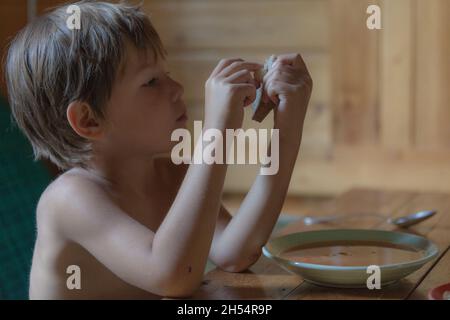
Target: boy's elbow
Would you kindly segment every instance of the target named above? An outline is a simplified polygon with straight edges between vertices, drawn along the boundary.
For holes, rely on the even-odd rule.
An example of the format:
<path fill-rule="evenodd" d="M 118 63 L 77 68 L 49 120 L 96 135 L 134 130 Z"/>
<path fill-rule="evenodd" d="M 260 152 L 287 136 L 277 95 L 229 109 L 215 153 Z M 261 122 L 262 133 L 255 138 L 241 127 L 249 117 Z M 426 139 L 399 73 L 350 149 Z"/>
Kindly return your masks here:
<path fill-rule="evenodd" d="M 183 277 L 181 278 L 178 277 L 166 282 L 161 291 L 159 295 L 170 298 L 188 298 L 194 295 L 200 287 L 202 282 L 202 278 L 199 279 L 191 277 Z"/>
<path fill-rule="evenodd" d="M 228 272 L 234 273 L 238 273 L 243 272 L 247 270 L 254 264 L 257 262 L 261 255 L 261 251 L 252 254 L 246 258 L 239 260 L 232 261 L 225 263 L 219 264 L 218 267 L 222 270 Z"/>

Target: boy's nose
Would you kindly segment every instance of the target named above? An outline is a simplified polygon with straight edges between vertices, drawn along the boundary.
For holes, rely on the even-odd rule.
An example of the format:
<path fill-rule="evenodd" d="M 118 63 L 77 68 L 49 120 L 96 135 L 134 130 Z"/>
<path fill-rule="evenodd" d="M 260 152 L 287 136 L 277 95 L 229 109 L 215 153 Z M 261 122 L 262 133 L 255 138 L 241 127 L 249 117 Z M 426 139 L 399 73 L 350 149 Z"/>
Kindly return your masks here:
<path fill-rule="evenodd" d="M 182 96 L 184 93 L 184 89 L 183 85 L 178 82 L 174 80 L 174 89 L 173 100 L 171 101 L 175 102 L 179 100 Z"/>

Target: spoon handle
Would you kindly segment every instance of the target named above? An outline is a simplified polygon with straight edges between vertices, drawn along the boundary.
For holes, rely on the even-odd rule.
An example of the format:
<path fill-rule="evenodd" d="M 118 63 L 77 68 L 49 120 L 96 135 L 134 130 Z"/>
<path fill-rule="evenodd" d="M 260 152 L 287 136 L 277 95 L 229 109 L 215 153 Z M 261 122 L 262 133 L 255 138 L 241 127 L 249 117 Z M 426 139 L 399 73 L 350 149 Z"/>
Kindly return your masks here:
<path fill-rule="evenodd" d="M 312 217 L 308 216 L 303 218 L 303 222 L 307 225 L 311 225 L 321 223 L 326 223 L 334 221 L 341 220 L 349 219 L 357 217 L 375 217 L 379 218 L 386 219 L 386 217 L 380 214 L 372 213 L 364 213 L 363 214 L 359 214 L 337 215 L 332 215 L 324 216 Z"/>

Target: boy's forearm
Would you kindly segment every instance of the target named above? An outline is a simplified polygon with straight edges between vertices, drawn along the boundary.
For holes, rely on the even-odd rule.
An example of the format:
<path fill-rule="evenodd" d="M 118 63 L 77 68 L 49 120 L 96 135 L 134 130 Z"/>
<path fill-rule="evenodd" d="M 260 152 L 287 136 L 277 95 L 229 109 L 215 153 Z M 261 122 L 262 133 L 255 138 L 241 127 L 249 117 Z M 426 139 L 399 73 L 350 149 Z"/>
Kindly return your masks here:
<path fill-rule="evenodd" d="M 151 253 L 160 258 L 160 268 L 167 268 L 167 272 L 175 273 L 185 282 L 191 280 L 196 282 L 201 280 L 208 257 L 220 206 L 221 195 L 227 168 L 226 164 L 202 164 L 190 164 L 176 197 L 166 217 L 154 237 Z M 205 129 L 209 128 L 205 123 Z"/>
<path fill-rule="evenodd" d="M 219 240 L 214 253 L 217 262 L 223 261 L 223 265 L 234 264 L 236 268 L 240 269 L 239 265 L 244 268 L 255 261 L 260 255 L 262 246 L 266 243 L 271 234 L 284 202 L 300 146 L 300 141 L 289 144 L 280 140 L 280 162 L 278 174 L 272 175 L 258 175 L 250 190 L 233 218 L 223 232 Z"/>

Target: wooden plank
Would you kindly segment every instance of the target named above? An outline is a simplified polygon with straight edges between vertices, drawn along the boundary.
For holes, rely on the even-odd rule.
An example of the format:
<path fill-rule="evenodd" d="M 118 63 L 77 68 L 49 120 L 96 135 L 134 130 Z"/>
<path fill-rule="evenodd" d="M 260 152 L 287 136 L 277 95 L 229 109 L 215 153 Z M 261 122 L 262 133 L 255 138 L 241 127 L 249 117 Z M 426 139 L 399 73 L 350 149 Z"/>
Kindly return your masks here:
<path fill-rule="evenodd" d="M 416 100 L 417 102 L 415 111 L 416 117 L 415 139 L 417 147 L 428 150 L 433 149 L 450 148 L 450 128 L 447 121 L 450 117 L 450 109 L 448 105 L 450 100 L 450 91 L 447 84 L 450 83 L 450 61 L 448 58 L 450 54 L 450 45 L 448 39 L 450 35 L 450 2 L 446 0 L 433 0 L 431 1 L 417 1 L 417 49 Z"/>
<path fill-rule="evenodd" d="M 206 275 L 204 283 L 192 299 L 280 299 L 286 296 L 291 291 L 303 282 L 301 277 L 290 274 L 263 256 L 247 272 L 236 274 L 227 273 L 218 269 L 214 269 Z M 386 193 L 378 191 L 360 190 L 353 190 L 332 201 L 329 205 L 323 206 L 320 212 L 309 212 L 311 215 L 340 213 L 344 215 L 353 213 L 376 212 L 387 216 L 411 198 L 412 194 L 400 192 L 396 193 Z M 283 229 L 279 234 L 284 234 L 288 232 L 304 230 L 312 230 L 327 227 L 325 226 L 304 226 L 301 222 Z M 369 227 L 379 223 L 379 220 L 375 220 L 370 219 L 361 219 L 352 223 L 362 227 Z M 344 226 L 345 222 L 333 226 Z"/>
<path fill-rule="evenodd" d="M 370 4 L 379 4 L 379 1 L 367 0 L 330 0 L 331 14 L 331 45 L 332 71 L 333 123 L 336 144 L 352 145 L 376 144 L 378 140 L 378 95 L 379 65 L 378 61 L 379 53 L 379 32 L 375 30 L 369 30 L 366 26 L 367 15 L 366 10 Z"/>
<path fill-rule="evenodd" d="M 337 197 L 334 201 L 330 201 L 327 205 L 323 205 L 318 211 L 312 211 L 306 214 L 313 216 L 326 215 L 340 215 L 344 216 L 349 215 L 362 215 L 358 217 L 341 221 L 337 221 L 329 224 L 319 224 L 311 226 L 304 226 L 301 222 L 290 225 L 283 229 L 279 234 L 285 234 L 298 231 L 298 230 L 307 228 L 312 230 L 314 229 L 354 227 L 371 229 L 378 225 L 392 215 L 415 197 L 416 193 L 407 191 L 392 191 L 388 192 L 380 190 L 374 189 L 355 188 Z M 375 214 L 379 215 L 379 217 L 371 217 L 373 216 L 364 217 L 364 214 Z"/>
<path fill-rule="evenodd" d="M 438 247 L 440 251 L 439 258 L 447 251 L 450 245 L 450 194 L 428 193 L 421 193 L 395 214 L 396 217 L 405 215 L 419 210 L 434 209 L 438 211 L 437 215 L 415 226 L 408 228 L 407 232 L 425 237 L 435 243 Z M 435 264 L 439 261 L 438 258 L 412 274 L 400 282 L 398 287 L 393 286 L 386 290 L 380 298 L 385 299 L 404 299 L 410 297 L 418 286 L 422 283 L 423 279 L 431 272 L 433 272 Z M 396 228 L 391 225 L 384 225 L 384 229 L 392 230 Z M 437 274 L 441 274 L 439 270 L 436 270 Z"/>
<path fill-rule="evenodd" d="M 353 187 L 375 188 L 390 190 L 409 190 L 450 193 L 450 165 L 450 153 L 443 151 L 424 152 L 412 149 L 404 151 L 397 151 L 381 149 L 375 146 L 369 147 L 341 147 L 334 147 L 331 156 L 318 159 L 304 157 L 301 149 L 292 177 L 289 192 L 293 194 L 312 195 L 310 196 L 323 195 L 335 196 Z M 257 169 L 250 166 L 243 166 L 231 165 L 229 169 L 226 186 L 228 191 L 247 192 L 257 173 Z"/>
<path fill-rule="evenodd" d="M 380 134 L 381 144 L 386 147 L 393 148 L 409 148 L 412 143 L 413 134 L 412 129 L 413 122 L 414 70 L 413 66 L 414 60 L 414 16 L 415 2 L 408 0 L 399 0 L 393 1 L 386 0 L 382 1 L 383 28 L 381 35 L 381 70 L 380 93 L 381 97 L 380 112 Z"/>
<path fill-rule="evenodd" d="M 291 274 L 279 267 L 275 265 L 265 257 L 261 257 L 250 269 L 244 273 L 230 273 L 222 271 L 217 268 L 211 271 L 206 275 L 202 285 L 195 295 L 189 299 L 215 299 L 219 300 L 236 299 L 280 299 L 300 284 L 303 280 L 299 277 Z"/>
<path fill-rule="evenodd" d="M 190 1 L 161 0 L 157 1 L 145 2 L 144 6 L 161 37 L 168 48 L 224 48 L 231 47 L 235 48 L 258 47 L 274 48 L 283 47 L 313 48 L 322 51 L 328 44 L 328 31 L 327 6 L 328 1 L 324 0 L 309 1 L 305 0 L 287 0 L 275 1 L 271 0 L 249 1 L 236 0 L 230 1 L 216 1 L 200 0 Z"/>
<path fill-rule="evenodd" d="M 419 150 L 396 151 L 381 149 L 374 147 L 335 147 L 331 158 L 323 160 L 311 160 L 300 157 L 294 170 L 289 191 L 294 194 L 325 195 L 335 195 L 354 187 L 376 188 L 390 190 L 412 190 L 433 192 L 450 192 L 450 186 L 448 182 L 450 178 L 450 153 L 443 151 L 424 152 Z M 239 188 L 238 184 L 232 187 Z M 245 171 L 240 173 L 245 175 Z"/>
<path fill-rule="evenodd" d="M 447 250 L 433 268 L 426 276 L 425 278 L 420 284 L 412 293 L 407 299 L 419 300 L 428 299 L 428 294 L 430 290 L 436 287 L 450 282 L 450 250 Z"/>

